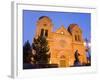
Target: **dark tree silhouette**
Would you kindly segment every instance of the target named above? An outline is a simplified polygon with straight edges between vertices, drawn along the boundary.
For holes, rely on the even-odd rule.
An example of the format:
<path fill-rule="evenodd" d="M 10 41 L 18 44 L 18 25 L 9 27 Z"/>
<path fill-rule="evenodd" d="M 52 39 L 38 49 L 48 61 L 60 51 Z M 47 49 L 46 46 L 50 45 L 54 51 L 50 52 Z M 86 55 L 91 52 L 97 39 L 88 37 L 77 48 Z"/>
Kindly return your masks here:
<path fill-rule="evenodd" d="M 79 55 L 78 50 L 76 50 L 74 55 L 75 59 L 74 64 L 75 66 L 79 66 L 80 64 L 79 58 L 80 54 Z"/>
<path fill-rule="evenodd" d="M 48 44 L 48 41 L 47 41 L 45 36 L 41 35 L 37 38 L 38 39 L 34 38 L 34 44 L 33 42 L 32 46 L 36 53 L 34 55 L 34 59 L 36 64 L 48 64 L 49 62 L 50 56 Z"/>
<path fill-rule="evenodd" d="M 23 46 L 23 63 L 30 63 L 31 62 L 32 52 L 31 46 L 28 40 L 27 40 Z"/>

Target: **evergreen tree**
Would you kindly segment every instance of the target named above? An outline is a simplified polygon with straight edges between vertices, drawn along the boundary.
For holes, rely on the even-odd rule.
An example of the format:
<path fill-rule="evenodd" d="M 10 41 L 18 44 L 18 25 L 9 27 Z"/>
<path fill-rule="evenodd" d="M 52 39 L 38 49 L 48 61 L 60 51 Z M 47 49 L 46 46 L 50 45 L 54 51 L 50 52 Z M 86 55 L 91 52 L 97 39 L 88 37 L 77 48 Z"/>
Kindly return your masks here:
<path fill-rule="evenodd" d="M 75 57 L 74 66 L 80 66 L 80 62 L 79 59 L 80 53 L 79 55 L 78 50 L 76 50 L 74 56 Z"/>
<path fill-rule="evenodd" d="M 37 39 L 35 37 L 34 40 L 34 44 L 33 42 L 32 46 L 36 53 L 34 55 L 34 59 L 36 64 L 48 64 L 50 57 L 50 53 L 47 52 L 49 52 L 48 41 L 47 41 L 45 36 L 40 35 Z"/>
<path fill-rule="evenodd" d="M 23 63 L 30 63 L 32 54 L 32 51 L 31 46 L 28 40 L 27 40 L 24 45 L 23 48 Z"/>

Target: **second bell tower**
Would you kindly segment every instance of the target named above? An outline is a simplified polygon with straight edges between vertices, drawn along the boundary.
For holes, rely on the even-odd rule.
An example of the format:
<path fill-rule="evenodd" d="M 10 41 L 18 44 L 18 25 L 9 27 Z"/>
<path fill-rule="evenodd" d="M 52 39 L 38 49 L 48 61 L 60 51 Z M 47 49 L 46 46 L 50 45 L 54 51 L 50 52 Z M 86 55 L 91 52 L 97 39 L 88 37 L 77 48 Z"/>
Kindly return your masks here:
<path fill-rule="evenodd" d="M 46 16 L 41 16 L 38 20 L 36 26 L 37 26 L 36 31 L 36 37 L 40 36 L 41 35 L 48 37 L 49 37 L 50 33 L 51 34 L 53 26 L 52 22 L 50 18 Z"/>

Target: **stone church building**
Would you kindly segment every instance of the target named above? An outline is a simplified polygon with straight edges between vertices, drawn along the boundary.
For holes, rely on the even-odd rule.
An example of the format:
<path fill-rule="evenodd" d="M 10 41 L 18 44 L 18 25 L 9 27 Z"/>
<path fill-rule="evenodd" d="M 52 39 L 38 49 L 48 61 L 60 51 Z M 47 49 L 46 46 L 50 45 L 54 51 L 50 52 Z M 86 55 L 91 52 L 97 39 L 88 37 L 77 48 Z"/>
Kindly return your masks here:
<path fill-rule="evenodd" d="M 38 37 L 41 33 L 47 37 L 48 43 L 50 50 L 51 55 L 50 60 L 50 64 L 58 64 L 59 67 L 64 67 L 73 66 L 75 59 L 74 55 L 76 50 L 78 50 L 79 55 L 80 53 L 79 59 L 81 63 L 81 64 L 86 63 L 87 63 L 86 53 L 85 49 L 84 42 L 82 35 L 82 31 L 80 27 L 76 24 L 70 24 L 67 29 L 63 26 L 59 27 L 56 31 L 53 31 L 54 26 L 53 25 L 52 21 L 49 17 L 45 16 L 41 16 L 38 20 L 36 26 L 36 36 L 34 37 Z"/>

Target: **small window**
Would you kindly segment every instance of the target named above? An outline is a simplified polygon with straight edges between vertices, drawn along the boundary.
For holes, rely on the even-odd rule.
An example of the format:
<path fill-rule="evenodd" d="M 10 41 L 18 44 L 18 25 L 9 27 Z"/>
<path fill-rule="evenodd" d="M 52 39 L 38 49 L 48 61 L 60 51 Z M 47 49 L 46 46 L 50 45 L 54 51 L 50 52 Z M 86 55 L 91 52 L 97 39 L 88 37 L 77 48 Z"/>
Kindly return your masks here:
<path fill-rule="evenodd" d="M 75 35 L 75 41 L 77 41 L 77 35 Z"/>
<path fill-rule="evenodd" d="M 80 36 L 78 34 L 78 41 L 80 41 Z"/>
<path fill-rule="evenodd" d="M 78 41 L 81 41 L 80 35 L 78 35 Z"/>
<path fill-rule="evenodd" d="M 80 35 L 75 35 L 75 41 L 81 41 Z"/>
<path fill-rule="evenodd" d="M 48 30 L 45 30 L 45 36 L 48 37 Z"/>
<path fill-rule="evenodd" d="M 41 29 L 41 35 L 42 37 L 44 33 L 44 29 Z"/>

